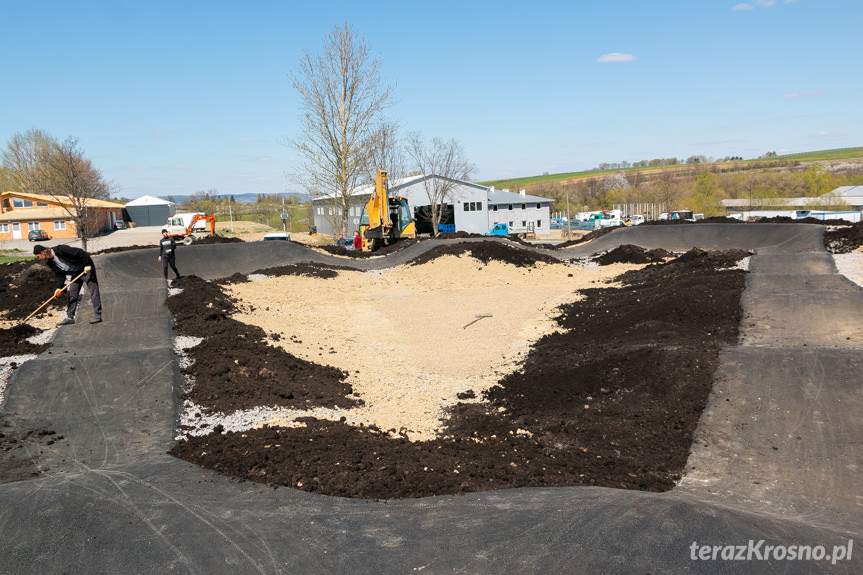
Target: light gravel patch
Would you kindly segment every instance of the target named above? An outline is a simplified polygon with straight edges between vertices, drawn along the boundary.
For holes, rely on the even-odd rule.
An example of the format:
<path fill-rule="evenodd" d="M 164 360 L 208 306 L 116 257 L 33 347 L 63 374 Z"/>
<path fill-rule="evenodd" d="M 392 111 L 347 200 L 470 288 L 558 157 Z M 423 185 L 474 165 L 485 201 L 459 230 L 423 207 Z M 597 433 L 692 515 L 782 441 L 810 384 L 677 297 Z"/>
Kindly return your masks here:
<path fill-rule="evenodd" d="M 845 254 L 832 254 L 838 273 L 844 276 L 859 286 L 863 287 L 863 251 L 859 250 Z"/>

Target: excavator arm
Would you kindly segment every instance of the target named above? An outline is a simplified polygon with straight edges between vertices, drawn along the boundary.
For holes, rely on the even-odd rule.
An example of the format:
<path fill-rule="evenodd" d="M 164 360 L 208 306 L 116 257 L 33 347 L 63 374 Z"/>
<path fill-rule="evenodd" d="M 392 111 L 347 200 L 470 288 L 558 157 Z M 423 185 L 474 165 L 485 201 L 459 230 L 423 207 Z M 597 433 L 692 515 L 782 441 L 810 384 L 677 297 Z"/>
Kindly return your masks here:
<path fill-rule="evenodd" d="M 407 199 L 399 197 L 390 197 L 387 183 L 388 177 L 386 170 L 379 170 L 376 177 L 375 188 L 369 200 L 365 205 L 363 215 L 360 222 L 360 234 L 363 239 L 363 251 L 374 251 L 383 245 L 387 245 L 399 239 L 416 237 L 415 224 L 411 216 Z"/>

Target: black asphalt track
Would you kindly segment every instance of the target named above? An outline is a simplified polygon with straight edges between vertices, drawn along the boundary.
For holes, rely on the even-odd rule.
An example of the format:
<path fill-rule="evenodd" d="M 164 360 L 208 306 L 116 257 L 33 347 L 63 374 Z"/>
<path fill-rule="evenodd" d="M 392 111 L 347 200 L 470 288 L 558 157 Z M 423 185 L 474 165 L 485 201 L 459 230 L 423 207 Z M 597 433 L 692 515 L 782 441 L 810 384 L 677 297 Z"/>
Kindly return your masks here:
<path fill-rule="evenodd" d="M 170 317 L 163 303 L 167 294 L 154 248 L 98 256 L 105 322 L 91 327 L 85 302 L 80 323 L 58 329 L 52 349 L 20 367 L 10 380 L 2 410 L 17 431 L 49 429 L 64 438 L 51 444 L 35 439 L 28 443 L 27 456 L 6 464 L 21 480 L 0 485 L 0 572 L 5 573 L 655 573 L 863 573 L 863 392 L 860 385 L 863 363 L 863 290 L 837 274 L 832 258 L 821 246 L 821 226 L 778 224 L 696 224 L 629 228 L 616 231 L 586 245 L 550 252 L 561 258 L 579 257 L 626 244 L 673 250 L 742 248 L 754 250 L 744 296 L 744 317 L 739 345 L 723 350 L 717 381 L 701 421 L 685 477 L 677 488 L 662 494 L 585 487 L 511 490 L 388 502 L 341 499 L 235 481 L 169 457 L 177 414 L 176 395 L 181 378 L 171 344 Z M 386 257 L 347 262 L 287 242 L 193 245 L 177 255 L 181 273 L 213 278 L 289 263 L 315 261 L 373 269 L 402 264 L 430 247 L 425 241 Z M 728 546 L 742 546 L 742 560 L 721 560 Z M 847 549 L 851 539 L 851 559 L 831 560 L 835 545 Z M 820 554 L 822 545 L 827 558 L 790 561 L 790 555 Z M 716 545 L 717 560 L 700 559 L 713 553 Z"/>

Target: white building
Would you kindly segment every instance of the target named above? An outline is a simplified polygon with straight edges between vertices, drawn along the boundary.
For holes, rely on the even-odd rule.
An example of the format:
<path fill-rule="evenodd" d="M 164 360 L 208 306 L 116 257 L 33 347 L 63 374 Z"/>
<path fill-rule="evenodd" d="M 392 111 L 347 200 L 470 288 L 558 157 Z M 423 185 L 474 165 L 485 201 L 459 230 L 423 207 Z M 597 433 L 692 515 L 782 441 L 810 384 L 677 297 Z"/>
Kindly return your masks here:
<path fill-rule="evenodd" d="M 519 193 L 511 193 L 505 190 L 497 191 L 492 187 L 460 181 L 453 181 L 454 185 L 442 206 L 442 231 L 482 234 L 499 222 L 506 222 L 513 228 L 533 227 L 537 233 L 546 233 L 550 228 L 550 206 L 553 200 Z M 432 231 L 428 213 L 430 202 L 426 186 L 431 184 L 430 179 L 444 177 L 432 174 L 407 177 L 389 182 L 390 195 L 406 197 L 415 218 L 418 233 L 428 233 Z M 319 234 L 334 235 L 333 221 L 337 219 L 331 196 L 321 196 L 313 200 L 314 223 Z M 347 230 L 349 235 L 359 228 L 359 221 L 364 206 L 374 189 L 373 185 L 359 186 L 350 196 L 355 200 L 349 210 Z"/>

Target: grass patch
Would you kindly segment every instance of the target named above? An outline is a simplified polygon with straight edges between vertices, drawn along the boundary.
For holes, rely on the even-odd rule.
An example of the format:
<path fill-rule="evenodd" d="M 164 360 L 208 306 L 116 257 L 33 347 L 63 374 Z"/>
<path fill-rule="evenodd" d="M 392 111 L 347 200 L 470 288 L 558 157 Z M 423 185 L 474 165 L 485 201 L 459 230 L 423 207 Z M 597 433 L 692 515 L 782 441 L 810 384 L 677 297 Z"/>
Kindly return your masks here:
<path fill-rule="evenodd" d="M 35 260 L 35 256 L 25 255 L 18 255 L 6 253 L 0 253 L 0 264 L 17 262 L 22 261 L 28 261 Z"/>

